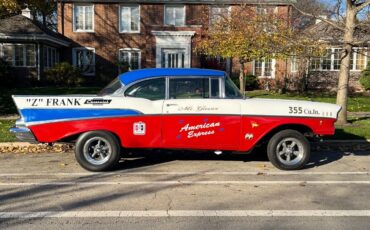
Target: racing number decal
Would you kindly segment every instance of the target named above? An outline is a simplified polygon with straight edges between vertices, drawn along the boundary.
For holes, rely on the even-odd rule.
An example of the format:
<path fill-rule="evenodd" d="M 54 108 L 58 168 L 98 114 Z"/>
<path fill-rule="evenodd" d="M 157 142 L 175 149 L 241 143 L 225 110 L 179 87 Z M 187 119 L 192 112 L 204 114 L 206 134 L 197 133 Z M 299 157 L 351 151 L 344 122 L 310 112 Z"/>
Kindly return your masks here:
<path fill-rule="evenodd" d="M 289 114 L 302 114 L 303 112 L 303 108 L 301 107 L 289 107 Z"/>

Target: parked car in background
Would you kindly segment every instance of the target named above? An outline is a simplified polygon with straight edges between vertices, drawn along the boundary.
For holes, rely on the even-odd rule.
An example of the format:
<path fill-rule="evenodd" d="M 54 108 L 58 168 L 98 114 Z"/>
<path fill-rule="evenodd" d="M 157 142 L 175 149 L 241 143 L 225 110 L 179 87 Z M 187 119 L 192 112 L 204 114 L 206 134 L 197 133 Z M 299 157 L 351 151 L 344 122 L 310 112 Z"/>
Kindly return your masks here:
<path fill-rule="evenodd" d="M 291 100 L 257 99 L 244 98 L 230 78 L 222 71 L 199 69 L 142 69 L 122 74 L 97 95 L 45 96 L 12 96 L 22 117 L 11 130 L 21 140 L 45 143 L 66 142 L 76 143 L 75 153 L 77 161 L 86 169 L 93 171 L 102 171 L 113 167 L 121 159 L 121 149 L 181 149 L 212 150 L 218 153 L 225 151 L 249 152 L 258 144 L 266 143 L 269 160 L 277 167 L 284 170 L 301 169 L 310 158 L 310 146 L 308 138 L 317 135 L 333 135 L 335 130 L 334 126 L 340 107 L 333 104 Z"/>

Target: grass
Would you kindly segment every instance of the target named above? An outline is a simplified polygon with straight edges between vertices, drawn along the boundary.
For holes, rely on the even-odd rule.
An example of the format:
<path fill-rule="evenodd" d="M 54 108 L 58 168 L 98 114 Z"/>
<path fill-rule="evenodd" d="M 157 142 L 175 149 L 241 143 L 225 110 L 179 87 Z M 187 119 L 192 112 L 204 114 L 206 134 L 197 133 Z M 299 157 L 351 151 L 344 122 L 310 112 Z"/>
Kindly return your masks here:
<path fill-rule="evenodd" d="M 281 99 L 302 100 L 332 103 L 336 103 L 336 95 L 331 93 L 315 92 L 308 92 L 304 94 L 293 93 L 291 92 L 283 94 L 279 94 L 272 92 L 261 90 L 257 90 L 253 91 L 247 92 L 247 96 L 254 98 L 270 98 Z M 348 107 L 348 112 L 370 112 L 370 95 L 362 94 L 357 94 L 349 96 Z"/>
<path fill-rule="evenodd" d="M 15 120 L 0 120 L 0 142 L 12 142 L 16 141 L 16 139 L 13 134 L 12 135 L 9 131 L 9 129 L 15 125 Z"/>
<path fill-rule="evenodd" d="M 34 88 L 11 89 L 6 89 L 0 88 L 0 115 L 16 114 L 17 112 L 16 108 L 13 101 L 11 97 L 13 95 L 55 95 L 78 94 L 95 94 L 101 89 L 94 87 L 77 87 L 73 88 L 41 87 L 36 87 Z"/>
<path fill-rule="evenodd" d="M 349 125 L 344 126 L 340 126 L 336 127 L 336 135 L 328 137 L 326 139 L 348 140 L 361 139 L 370 139 L 370 117 L 366 118 L 352 118 Z M 15 123 L 15 120 L 0 120 L 0 142 L 12 142 L 17 140 L 13 136 L 9 131 L 9 128 L 13 127 Z"/>
<path fill-rule="evenodd" d="M 370 117 L 365 117 L 361 118 L 350 118 L 349 123 L 348 125 L 340 126 L 336 126 L 336 131 L 335 136 L 329 137 L 326 139 L 370 139 Z"/>

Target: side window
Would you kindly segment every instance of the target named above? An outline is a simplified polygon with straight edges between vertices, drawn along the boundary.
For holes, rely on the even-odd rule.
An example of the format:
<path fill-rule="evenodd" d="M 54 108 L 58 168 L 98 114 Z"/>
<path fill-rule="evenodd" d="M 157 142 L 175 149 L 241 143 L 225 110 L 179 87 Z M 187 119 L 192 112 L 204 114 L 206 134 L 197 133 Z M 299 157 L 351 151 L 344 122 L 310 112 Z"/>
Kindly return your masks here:
<path fill-rule="evenodd" d="M 220 83 L 219 78 L 211 78 L 210 83 L 211 81 L 211 97 L 214 98 L 219 98 L 220 96 Z"/>
<path fill-rule="evenodd" d="M 159 78 L 157 79 L 152 79 L 143 81 L 133 85 L 133 86 L 129 87 L 125 92 L 125 96 L 128 97 L 143 98 L 151 100 L 164 100 L 165 98 L 165 86 L 166 88 L 165 79 L 163 78 Z"/>
<path fill-rule="evenodd" d="M 181 99 L 202 98 L 209 98 L 209 78 L 173 78 L 175 79 L 170 79 L 169 94 L 170 99 Z"/>

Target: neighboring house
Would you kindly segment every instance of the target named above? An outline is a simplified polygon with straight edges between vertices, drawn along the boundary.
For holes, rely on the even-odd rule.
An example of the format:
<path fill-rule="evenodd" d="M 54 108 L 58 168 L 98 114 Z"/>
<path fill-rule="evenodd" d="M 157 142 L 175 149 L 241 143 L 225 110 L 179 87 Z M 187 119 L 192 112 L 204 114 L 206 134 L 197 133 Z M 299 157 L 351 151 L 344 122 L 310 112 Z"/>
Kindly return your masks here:
<path fill-rule="evenodd" d="M 315 38 L 325 43 L 327 47 L 326 52 L 323 57 L 315 57 L 311 58 L 308 65 L 299 65 L 299 61 L 295 59 L 291 60 L 292 65 L 291 73 L 304 74 L 307 70 L 307 85 L 309 89 L 322 89 L 335 90 L 338 84 L 339 73 L 341 61 L 341 56 L 343 53 L 341 46 L 340 40 L 343 36 L 342 32 L 324 22 L 317 20 L 317 23 L 305 29 L 306 33 L 317 37 Z M 363 89 L 359 82 L 359 78 L 362 71 L 367 67 L 368 61 L 368 56 L 369 52 L 367 43 L 354 47 L 351 58 L 349 88 L 353 91 L 362 91 Z M 355 37 L 362 38 L 358 40 L 366 40 L 364 36 L 368 36 L 370 41 L 370 35 L 366 35 L 362 32 L 360 33 L 355 32 Z"/>
<path fill-rule="evenodd" d="M 65 38 L 59 34 L 44 27 L 34 20 L 33 21 L 29 8 L 23 10 L 21 15 L 12 16 L 4 19 L 0 19 L 0 57 L 7 61 L 10 66 L 14 80 L 23 80 L 27 78 L 40 80 L 43 76 L 45 70 L 61 60 L 60 54 L 60 50 L 69 46 L 70 42 Z"/>
<path fill-rule="evenodd" d="M 271 11 L 286 16 L 288 21 L 291 16 L 293 0 L 189 0 L 185 1 L 179 0 L 110 0 L 106 1 L 98 0 L 58 0 L 58 32 L 73 41 L 72 48 L 64 55 L 70 55 L 73 64 L 81 68 L 86 76 L 97 76 L 108 79 L 118 75 L 121 65 L 128 65 L 130 69 L 163 67 L 174 68 L 185 68 L 194 67 L 219 69 L 236 74 L 239 68 L 236 60 L 200 56 L 195 52 L 194 48 L 203 28 L 214 21 L 222 14 L 228 13 L 232 8 L 241 3 L 250 4 L 250 9 L 262 14 Z M 248 72 L 263 78 L 273 79 L 283 75 L 286 71 L 287 66 L 285 61 L 271 59 L 248 63 Z M 210 20 L 204 23 L 204 16 L 209 16 Z"/>

